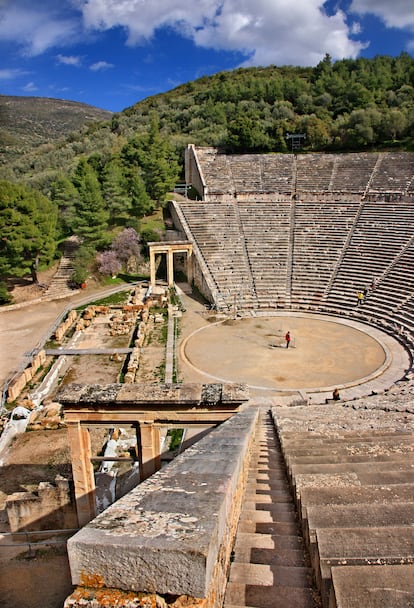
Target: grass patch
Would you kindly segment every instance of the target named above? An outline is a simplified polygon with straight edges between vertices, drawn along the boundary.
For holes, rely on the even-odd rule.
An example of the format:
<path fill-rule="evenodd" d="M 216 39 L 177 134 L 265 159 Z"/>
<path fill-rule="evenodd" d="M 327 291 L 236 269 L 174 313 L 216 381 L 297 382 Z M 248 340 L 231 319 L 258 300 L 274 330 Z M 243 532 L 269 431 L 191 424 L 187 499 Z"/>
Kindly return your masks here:
<path fill-rule="evenodd" d="M 184 430 L 182 429 L 169 429 L 167 433 L 167 437 L 170 437 L 169 449 L 172 451 L 178 449 L 180 446 L 182 441 Z"/>
<path fill-rule="evenodd" d="M 129 293 L 128 291 L 121 291 L 123 292 L 118 292 L 108 296 L 88 303 L 83 305 L 76 309 L 77 311 L 81 311 L 87 308 L 92 305 L 103 306 L 108 306 L 115 305 L 126 304 L 128 299 Z"/>
<path fill-rule="evenodd" d="M 163 233 L 165 230 L 165 225 L 163 217 L 163 211 L 161 207 L 156 209 L 153 214 L 140 218 L 140 231 L 149 231 L 149 230 Z"/>

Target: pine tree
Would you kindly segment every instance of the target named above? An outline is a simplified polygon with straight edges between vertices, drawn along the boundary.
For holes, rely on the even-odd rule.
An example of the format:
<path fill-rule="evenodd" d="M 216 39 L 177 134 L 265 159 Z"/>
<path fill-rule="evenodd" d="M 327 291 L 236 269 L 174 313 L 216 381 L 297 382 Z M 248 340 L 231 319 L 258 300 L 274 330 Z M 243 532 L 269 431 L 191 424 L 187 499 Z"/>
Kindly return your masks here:
<path fill-rule="evenodd" d="M 0 276 L 4 278 L 10 276 L 24 276 L 30 272 L 33 282 L 37 282 L 37 272 L 40 261 L 46 265 L 52 261 L 56 248 L 56 242 L 57 206 L 39 192 L 0 180 Z"/>
<path fill-rule="evenodd" d="M 51 198 L 57 205 L 59 212 L 59 228 L 63 236 L 72 235 L 76 217 L 76 205 L 79 204 L 79 195 L 74 185 L 70 179 L 61 173 L 51 185 Z"/>
<path fill-rule="evenodd" d="M 79 196 L 76 206 L 76 217 L 74 223 L 75 233 L 87 243 L 99 244 L 103 237 L 104 233 L 107 228 L 109 217 L 109 211 L 105 207 L 98 179 L 94 169 L 90 166 L 84 157 L 79 162 L 72 179 Z"/>
<path fill-rule="evenodd" d="M 128 196 L 128 181 L 123 172 L 121 163 L 119 157 L 115 156 L 106 164 L 103 171 L 102 188 L 102 193 L 105 204 L 109 212 L 109 223 L 112 225 L 118 225 L 124 223 L 131 215 L 133 205 L 130 196 Z"/>
<path fill-rule="evenodd" d="M 162 137 L 159 127 L 159 120 L 157 114 L 152 114 L 147 142 L 143 152 L 141 162 L 143 173 L 144 181 L 147 191 L 152 199 L 161 202 L 164 198 L 166 193 L 172 190 L 178 179 L 179 173 L 179 167 L 176 155 L 173 151 L 166 138 Z"/>

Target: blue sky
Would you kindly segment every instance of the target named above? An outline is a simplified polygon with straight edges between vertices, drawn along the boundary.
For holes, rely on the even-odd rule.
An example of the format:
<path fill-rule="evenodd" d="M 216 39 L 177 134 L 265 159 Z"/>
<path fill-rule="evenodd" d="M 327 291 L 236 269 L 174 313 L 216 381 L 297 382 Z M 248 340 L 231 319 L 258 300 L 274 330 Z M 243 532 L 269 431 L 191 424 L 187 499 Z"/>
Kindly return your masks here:
<path fill-rule="evenodd" d="M 0 93 L 7 95 L 29 95 L 74 100 L 117 112 L 144 98 L 170 89 L 189 80 L 242 66 L 291 65 L 315 66 L 328 52 L 335 61 L 344 58 L 371 57 L 379 54 L 398 55 L 404 50 L 414 56 L 414 0 L 220 0 L 0 0 Z"/>

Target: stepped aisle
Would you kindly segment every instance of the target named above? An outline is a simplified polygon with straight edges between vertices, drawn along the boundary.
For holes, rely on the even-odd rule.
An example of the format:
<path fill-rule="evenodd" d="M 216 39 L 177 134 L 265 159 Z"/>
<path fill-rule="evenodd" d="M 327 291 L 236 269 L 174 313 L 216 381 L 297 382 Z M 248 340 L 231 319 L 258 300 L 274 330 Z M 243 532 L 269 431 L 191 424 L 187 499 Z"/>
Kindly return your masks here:
<path fill-rule="evenodd" d="M 312 584 L 312 571 L 309 565 L 295 507 L 293 502 L 275 428 L 269 413 L 262 409 L 256 432 L 255 446 L 250 465 L 248 480 L 236 537 L 233 560 L 230 571 L 225 600 L 225 608 L 248 606 L 255 608 L 316 608 L 320 605 L 318 595 Z"/>
<path fill-rule="evenodd" d="M 74 269 L 73 262 L 76 252 L 79 246 L 79 240 L 75 235 L 66 239 L 64 253 L 60 261 L 59 266 L 48 287 L 44 294 L 46 298 L 51 299 L 63 297 L 67 295 L 73 295 L 74 290 L 70 288 L 69 283 Z"/>

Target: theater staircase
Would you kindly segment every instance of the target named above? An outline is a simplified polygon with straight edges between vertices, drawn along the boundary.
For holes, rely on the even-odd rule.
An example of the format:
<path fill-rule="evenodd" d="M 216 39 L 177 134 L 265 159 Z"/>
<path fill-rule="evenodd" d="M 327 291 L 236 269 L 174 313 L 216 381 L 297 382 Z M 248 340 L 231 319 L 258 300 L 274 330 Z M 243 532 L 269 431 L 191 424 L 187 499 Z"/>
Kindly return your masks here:
<path fill-rule="evenodd" d="M 58 268 L 45 292 L 45 298 L 52 299 L 73 295 L 73 289 L 71 289 L 70 284 L 71 277 L 74 269 L 74 259 L 79 246 L 79 239 L 74 236 L 67 238 L 65 243 L 64 252 L 60 260 Z"/>
<path fill-rule="evenodd" d="M 248 606 L 256 608 L 316 608 L 320 605 L 318 594 L 312 583 L 313 576 L 300 528 L 299 521 L 286 474 L 286 469 L 274 425 L 269 412 L 261 411 L 248 477 L 246 491 L 239 523 L 225 599 L 225 608 Z"/>
<path fill-rule="evenodd" d="M 261 413 L 234 549 L 224 607 L 280 608 L 414 608 L 414 433 L 404 430 L 404 417 L 387 421 L 387 412 L 382 412 L 385 422 L 381 425 L 360 424 L 359 414 L 351 409 L 328 405 L 324 408 L 303 407 L 295 408 L 274 407 Z"/>

